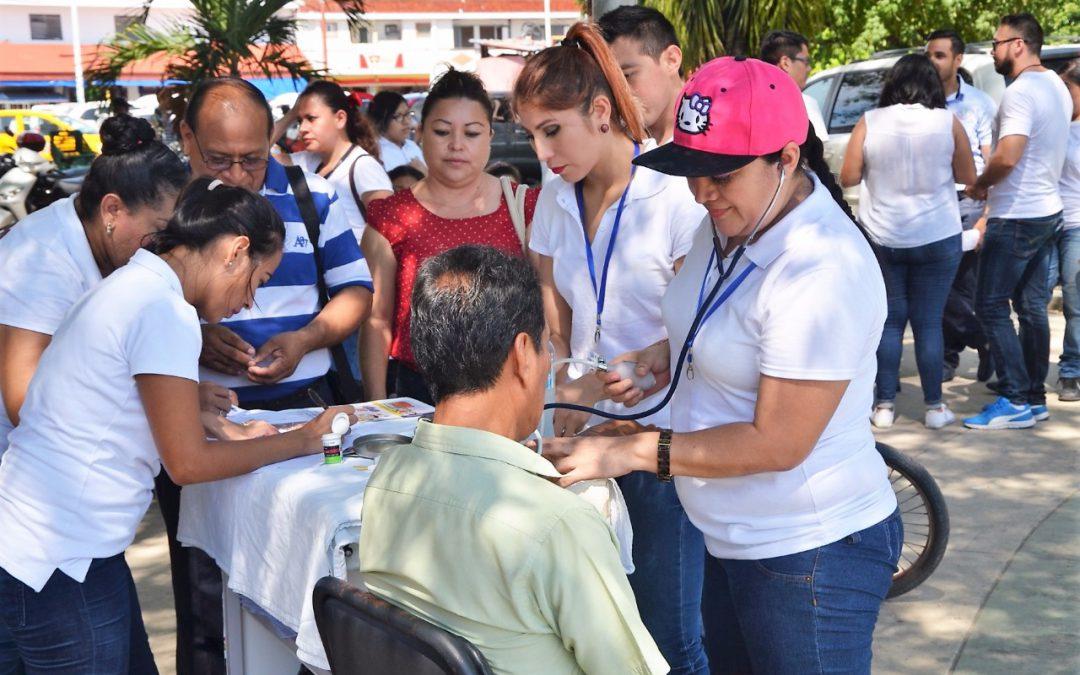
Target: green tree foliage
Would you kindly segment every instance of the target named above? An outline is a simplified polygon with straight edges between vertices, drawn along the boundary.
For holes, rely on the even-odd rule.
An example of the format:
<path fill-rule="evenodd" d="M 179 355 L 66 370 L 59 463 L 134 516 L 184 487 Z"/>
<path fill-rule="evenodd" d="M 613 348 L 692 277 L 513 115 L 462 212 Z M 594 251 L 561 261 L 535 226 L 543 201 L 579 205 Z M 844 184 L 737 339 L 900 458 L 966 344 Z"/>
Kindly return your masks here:
<path fill-rule="evenodd" d="M 99 95 L 121 78 L 123 71 L 137 61 L 157 56 L 170 58 L 165 70 L 165 78 L 185 82 L 192 86 L 205 79 L 218 76 L 257 73 L 269 78 L 284 77 L 309 79 L 320 75 L 294 47 L 297 22 L 293 16 L 282 12 L 293 0 L 190 0 L 194 12 L 183 20 L 157 30 L 144 24 L 153 0 L 146 0 L 140 21 L 134 23 L 103 44 L 98 57 L 86 71 L 85 78 L 90 88 Z M 345 11 L 351 21 L 358 21 L 363 10 L 362 0 L 333 0 L 333 4 Z"/>
<path fill-rule="evenodd" d="M 969 43 L 990 40 L 1001 15 L 1028 10 L 1038 18 L 1048 36 L 1080 37 L 1080 0 L 838 0 L 831 2 L 815 0 L 643 0 L 643 4 L 656 8 L 672 20 L 679 34 L 687 64 L 691 69 L 714 57 L 726 54 L 755 54 L 764 34 L 773 29 L 794 30 L 810 37 L 815 70 L 869 57 L 874 51 L 921 45 L 928 33 L 938 28 L 950 27 L 958 31 Z"/>
<path fill-rule="evenodd" d="M 813 51 L 817 67 L 829 67 L 868 57 L 877 50 L 917 46 L 924 42 L 927 34 L 938 28 L 952 27 L 968 42 L 990 41 L 1001 15 L 1025 11 L 1030 12 L 1038 18 L 1048 36 L 1075 37 L 1080 33 L 1080 0 L 1026 0 L 1022 2 L 995 0 L 846 0 L 829 6 L 829 19 L 813 41 Z"/>

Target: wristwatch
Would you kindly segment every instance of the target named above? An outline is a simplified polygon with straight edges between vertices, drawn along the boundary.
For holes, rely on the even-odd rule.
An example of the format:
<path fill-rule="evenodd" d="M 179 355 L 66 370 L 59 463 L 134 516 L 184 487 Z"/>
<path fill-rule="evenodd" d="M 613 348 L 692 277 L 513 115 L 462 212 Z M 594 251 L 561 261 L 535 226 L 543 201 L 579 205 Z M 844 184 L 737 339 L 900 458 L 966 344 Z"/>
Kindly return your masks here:
<path fill-rule="evenodd" d="M 672 430 L 663 428 L 660 432 L 657 449 L 657 476 L 660 481 L 665 482 L 669 482 L 673 479 L 670 470 Z"/>

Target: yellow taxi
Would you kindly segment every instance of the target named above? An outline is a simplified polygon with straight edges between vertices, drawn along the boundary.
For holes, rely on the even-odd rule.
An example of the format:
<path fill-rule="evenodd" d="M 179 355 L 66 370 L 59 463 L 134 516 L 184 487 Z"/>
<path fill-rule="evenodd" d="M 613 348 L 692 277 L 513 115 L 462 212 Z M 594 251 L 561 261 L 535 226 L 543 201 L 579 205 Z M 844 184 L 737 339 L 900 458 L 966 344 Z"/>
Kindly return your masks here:
<path fill-rule="evenodd" d="M 101 150 L 101 140 L 96 125 L 87 121 L 70 118 L 44 111 L 34 110 L 0 110 L 0 154 L 14 153 L 19 134 L 27 131 L 41 134 L 46 139 L 47 145 L 42 155 L 51 161 L 75 160 L 82 156 L 97 156 Z M 53 158 L 53 151 L 58 151 L 60 157 Z"/>

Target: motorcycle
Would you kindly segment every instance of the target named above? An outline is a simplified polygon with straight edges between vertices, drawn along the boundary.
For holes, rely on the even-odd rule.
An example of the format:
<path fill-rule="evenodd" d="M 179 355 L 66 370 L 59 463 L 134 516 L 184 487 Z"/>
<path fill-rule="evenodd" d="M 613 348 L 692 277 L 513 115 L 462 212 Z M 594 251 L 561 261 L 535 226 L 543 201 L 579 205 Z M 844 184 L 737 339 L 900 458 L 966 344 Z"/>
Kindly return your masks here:
<path fill-rule="evenodd" d="M 14 224 L 31 213 L 79 191 L 87 170 L 83 167 L 62 171 L 40 154 L 45 146 L 44 138 L 38 134 L 26 133 L 20 137 L 17 150 L 9 159 L 0 159 L 0 239 L 4 236 Z"/>

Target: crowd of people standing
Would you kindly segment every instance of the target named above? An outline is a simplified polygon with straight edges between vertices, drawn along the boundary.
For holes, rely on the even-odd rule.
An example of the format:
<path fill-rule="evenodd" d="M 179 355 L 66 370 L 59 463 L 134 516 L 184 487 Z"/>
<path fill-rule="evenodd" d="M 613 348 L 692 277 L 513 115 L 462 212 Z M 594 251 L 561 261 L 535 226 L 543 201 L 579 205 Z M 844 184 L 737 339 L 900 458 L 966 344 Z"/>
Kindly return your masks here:
<path fill-rule="evenodd" d="M 873 628 L 900 555 L 903 523 L 871 430 L 894 424 L 904 330 L 910 322 L 929 429 L 956 422 L 941 389 L 965 347 L 979 351 L 981 380 L 996 373 L 1000 397 L 963 423 L 973 429 L 1027 428 L 1046 418 L 1050 290 L 1062 280 L 1067 329 L 1059 371 L 1061 401 L 1080 401 L 1080 61 L 1059 75 L 1040 65 L 1042 30 L 1030 14 L 1003 16 L 991 45 L 996 70 L 1010 80 L 999 106 L 961 77 L 964 40 L 948 29 L 930 34 L 924 53 L 905 55 L 890 70 L 878 104 L 855 125 L 838 182 L 823 160 L 828 128 L 815 102 L 801 93 L 810 70 L 810 42 L 789 30 L 768 33 L 756 58 L 722 56 L 687 74 L 674 28 L 657 10 L 622 6 L 530 58 L 513 86 L 513 112 L 552 178 L 536 188 L 489 170 L 494 106 L 478 76 L 451 69 L 434 83 L 416 119 L 403 95 L 381 91 L 366 112 L 335 82 L 313 81 L 278 125 L 260 91 L 239 77 L 206 80 L 194 88 L 178 130 L 188 165 L 155 139 L 149 124 L 123 115 L 104 122 L 103 147 L 79 194 L 32 215 L 0 243 L 0 520 L 12 524 L 0 548 L 0 672 L 156 673 L 125 553 L 155 492 L 169 533 L 180 673 L 224 673 L 221 572 L 209 555 L 175 541 L 183 485 L 235 476 L 287 458 L 319 452 L 337 406 L 294 431 L 227 421 L 232 406 L 278 410 L 311 406 L 311 394 L 340 404 L 405 395 L 436 404 L 433 422 L 421 422 L 414 442 L 373 474 L 360 545 L 364 577 L 378 594 L 472 641 L 499 672 L 870 672 Z M 607 526 L 555 487 L 615 478 L 633 526 L 633 573 L 625 575 Z M 579 409 L 557 411 L 539 455 L 520 443 L 537 426 L 553 359 L 577 362 L 554 370 L 555 397 Z M 271 151 L 293 123 L 306 150 L 285 155 Z M 632 361 L 635 378 L 588 370 L 602 361 Z M 840 187 L 861 187 L 857 216 L 845 204 Z M 638 420 L 613 426 L 604 416 L 636 414 Z"/>

